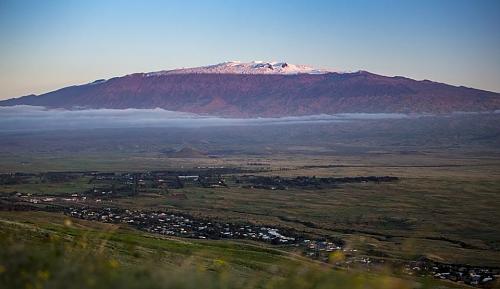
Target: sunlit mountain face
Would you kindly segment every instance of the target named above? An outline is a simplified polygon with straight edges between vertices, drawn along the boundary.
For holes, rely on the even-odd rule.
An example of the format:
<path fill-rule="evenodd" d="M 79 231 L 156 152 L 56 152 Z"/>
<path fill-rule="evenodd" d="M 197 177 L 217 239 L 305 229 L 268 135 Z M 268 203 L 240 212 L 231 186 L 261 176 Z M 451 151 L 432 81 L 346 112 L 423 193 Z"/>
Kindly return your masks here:
<path fill-rule="evenodd" d="M 228 117 L 274 117 L 348 113 L 438 113 L 494 111 L 500 108 L 500 94 L 471 88 L 453 86 L 427 80 L 419 81 L 403 77 L 388 77 L 364 71 L 344 72 L 325 70 L 282 62 L 265 62 L 257 61 L 246 63 L 232 61 L 209 66 L 145 73 L 137 73 L 81 85 L 67 87 L 41 95 L 32 95 L 1 101 L 0 106 L 25 105 L 42 106 L 47 108 L 82 109 L 149 109 L 160 108 L 165 110 Z"/>

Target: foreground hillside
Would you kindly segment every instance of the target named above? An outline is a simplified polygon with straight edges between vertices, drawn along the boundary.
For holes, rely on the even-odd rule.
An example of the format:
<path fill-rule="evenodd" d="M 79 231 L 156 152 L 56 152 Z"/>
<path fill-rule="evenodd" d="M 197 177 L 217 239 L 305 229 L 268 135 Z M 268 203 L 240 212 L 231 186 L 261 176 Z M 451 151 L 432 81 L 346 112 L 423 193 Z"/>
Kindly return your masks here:
<path fill-rule="evenodd" d="M 492 111 L 500 109 L 500 94 L 483 90 L 447 85 L 426 80 L 418 81 L 402 77 L 388 77 L 362 71 L 351 73 L 326 72 L 318 73 L 264 73 L 261 66 L 256 67 L 258 74 L 247 70 L 221 69 L 218 65 L 207 68 L 181 70 L 153 73 L 138 73 L 82 85 L 68 87 L 40 95 L 31 95 L 9 100 L 0 101 L 0 106 L 30 105 L 69 109 L 80 108 L 113 108 L 117 109 L 136 108 L 162 108 L 167 110 L 208 114 L 222 116 L 254 117 L 259 116 L 281 116 L 344 113 L 445 113 L 459 111 Z"/>
<path fill-rule="evenodd" d="M 3 232 L 0 236 L 0 287 L 5 288 L 205 288 L 363 288 L 371 289 L 440 288 L 459 288 L 458 286 L 425 279 L 408 280 L 391 276 L 387 273 L 362 273 L 339 271 L 278 250 L 268 249 L 249 244 L 240 244 L 228 242 L 196 241 L 171 238 L 169 239 L 138 232 L 126 227 L 69 219 L 57 214 L 47 213 L 0 212 L 0 228 Z"/>

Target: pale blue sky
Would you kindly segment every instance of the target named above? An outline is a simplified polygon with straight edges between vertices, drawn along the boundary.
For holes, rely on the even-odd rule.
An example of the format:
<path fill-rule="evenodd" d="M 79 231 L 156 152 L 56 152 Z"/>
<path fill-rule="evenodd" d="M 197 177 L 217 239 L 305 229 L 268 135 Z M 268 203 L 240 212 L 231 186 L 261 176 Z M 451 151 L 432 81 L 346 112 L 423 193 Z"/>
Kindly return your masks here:
<path fill-rule="evenodd" d="M 500 0 L 445 0 L 411 1 L 401 0 L 331 1 L 279 1 L 275 0 L 229 1 L 190 1 L 62 0 L 46 1 L 0 0 L 0 99 L 33 93 L 38 94 L 65 86 L 131 73 L 211 64 L 229 60 L 272 60 L 344 70 L 365 70 L 386 75 L 402 75 L 418 79 L 429 79 L 453 84 L 500 91 Z"/>

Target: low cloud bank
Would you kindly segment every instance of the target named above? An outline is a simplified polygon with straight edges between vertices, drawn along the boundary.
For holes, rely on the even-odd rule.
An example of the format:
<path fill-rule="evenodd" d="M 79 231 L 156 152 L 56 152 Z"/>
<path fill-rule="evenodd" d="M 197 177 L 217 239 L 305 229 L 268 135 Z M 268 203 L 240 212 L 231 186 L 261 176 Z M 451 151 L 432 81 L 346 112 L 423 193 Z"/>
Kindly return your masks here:
<path fill-rule="evenodd" d="M 391 114 L 378 114 L 356 113 L 329 115 L 319 115 L 272 118 L 224 118 L 163 110 L 164 109 L 98 109 L 76 110 L 48 109 L 43 107 L 20 105 L 21 106 L 0 107 L 0 131 L 25 130 L 100 128 L 152 127 L 203 127 L 226 126 L 265 125 L 274 125 L 318 123 L 341 122 L 359 120 L 396 119 L 420 117 L 424 115 Z"/>

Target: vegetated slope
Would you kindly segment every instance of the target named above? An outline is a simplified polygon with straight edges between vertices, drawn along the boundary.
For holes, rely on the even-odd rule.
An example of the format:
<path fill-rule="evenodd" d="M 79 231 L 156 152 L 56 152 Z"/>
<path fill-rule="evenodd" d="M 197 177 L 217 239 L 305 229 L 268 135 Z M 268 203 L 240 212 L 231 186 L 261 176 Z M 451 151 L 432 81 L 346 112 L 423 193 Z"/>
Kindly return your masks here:
<path fill-rule="evenodd" d="M 166 152 L 166 153 L 169 157 L 178 158 L 202 158 L 207 157 L 207 154 L 201 151 L 189 146 L 186 146 L 182 148 L 181 149 L 170 152 Z"/>
<path fill-rule="evenodd" d="M 140 233 L 128 227 L 65 218 L 55 213 L 37 212 L 14 212 L 0 211 L 0 261 L 3 273 L 0 277 L 0 288 L 103 288 L 148 289 L 233 288 L 262 288 L 287 289 L 304 288 L 302 284 L 311 284 L 323 288 L 355 288 L 356 286 L 369 289 L 394 288 L 408 289 L 417 286 L 421 288 L 457 288 L 455 286 L 437 281 L 414 278 L 396 277 L 387 273 L 347 272 L 335 270 L 296 254 L 290 254 L 281 250 L 244 243 L 164 238 L 158 235 Z"/>

